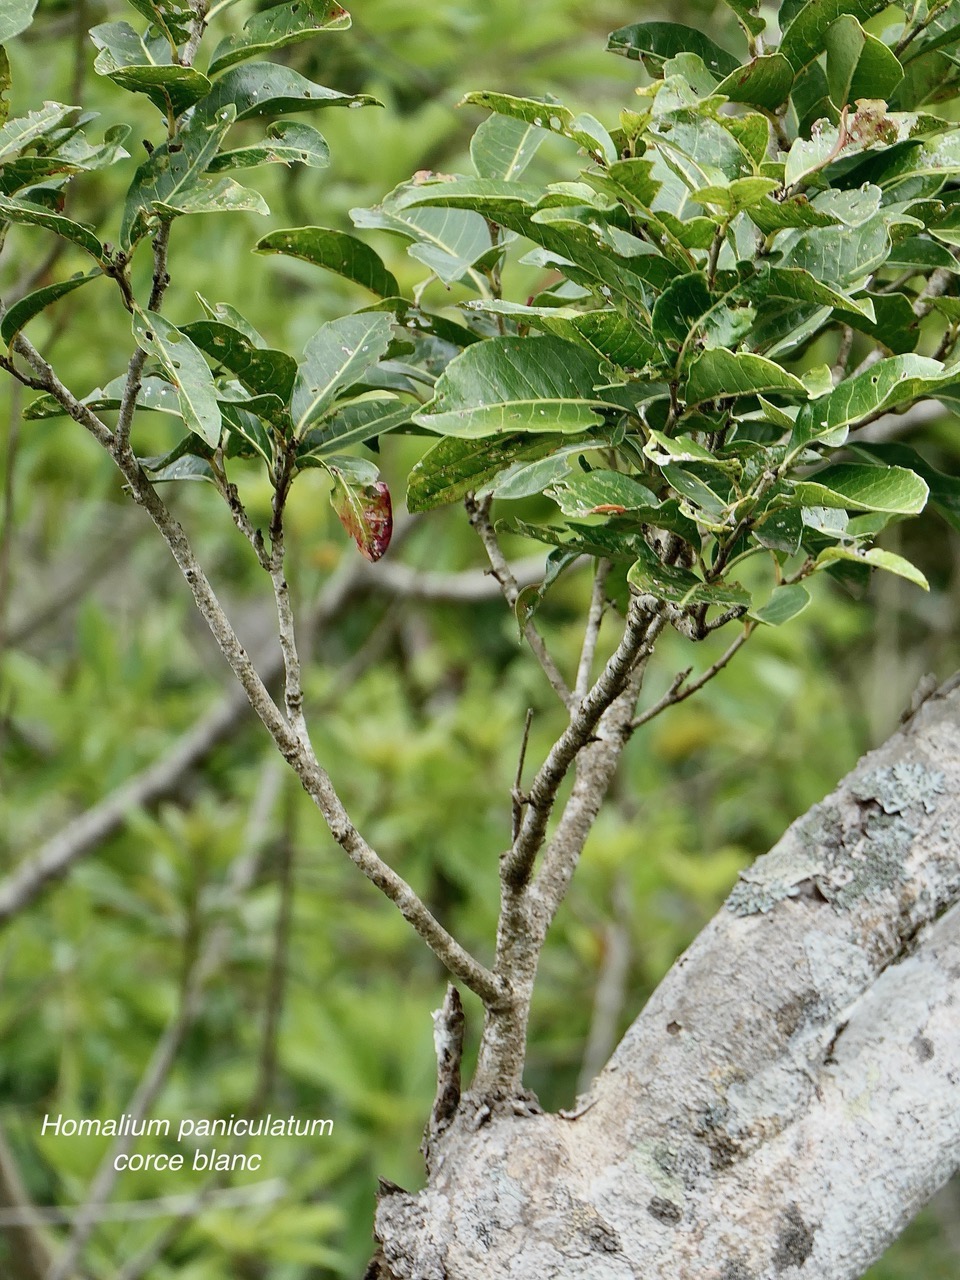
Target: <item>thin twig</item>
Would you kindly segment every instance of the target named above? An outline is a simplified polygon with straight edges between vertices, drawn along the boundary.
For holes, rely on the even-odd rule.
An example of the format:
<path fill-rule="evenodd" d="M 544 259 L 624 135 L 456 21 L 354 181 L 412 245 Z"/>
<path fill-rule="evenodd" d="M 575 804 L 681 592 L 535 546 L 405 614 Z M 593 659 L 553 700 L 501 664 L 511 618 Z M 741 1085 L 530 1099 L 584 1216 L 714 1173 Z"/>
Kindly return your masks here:
<path fill-rule="evenodd" d="M 20 417 L 22 396 L 19 387 L 15 384 L 11 387 L 9 427 L 5 449 L 2 501 L 0 508 L 0 662 L 3 657 L 7 644 L 10 579 L 10 572 L 15 526 L 14 508 L 15 474 L 20 436 Z"/>
<path fill-rule="evenodd" d="M 582 700 L 590 687 L 590 679 L 606 602 L 606 583 L 611 567 L 611 562 L 606 559 L 600 559 L 595 568 L 592 591 L 574 689 L 574 698 L 578 701 Z"/>
<path fill-rule="evenodd" d="M 543 842 L 548 820 L 561 784 L 575 758 L 591 739 L 602 715 L 627 686 L 636 664 L 648 656 L 658 635 L 665 625 L 661 607 L 657 601 L 648 609 L 649 598 L 633 597 L 621 640 L 595 684 L 578 705 L 567 728 L 556 741 L 533 781 L 528 794 L 526 812 L 517 837 L 501 864 L 501 876 L 504 883 L 516 890 L 528 881 L 538 852 Z"/>
<path fill-rule="evenodd" d="M 499 584 L 503 595 L 509 606 L 515 609 L 520 592 L 520 588 L 502 551 L 490 518 L 491 497 L 480 500 L 470 493 L 464 501 L 471 525 L 475 528 L 482 542 L 491 566 L 491 573 Z M 522 632 L 552 687 L 563 704 L 569 709 L 574 705 L 574 697 L 548 650 L 542 637 L 532 621 L 524 620 L 520 623 Z"/>
<path fill-rule="evenodd" d="M 689 684 L 684 683 L 691 669 L 678 674 L 665 694 L 655 703 L 632 721 L 631 728 L 635 730 L 651 721 L 669 707 L 678 704 L 697 692 L 724 669 L 749 638 L 755 628 L 753 623 L 748 623 L 722 656 L 694 681 Z"/>
<path fill-rule="evenodd" d="M 831 371 L 832 380 L 835 386 L 844 378 L 854 341 L 854 331 L 851 326 L 845 325 L 842 330 L 842 334 L 835 361 Z"/>
<path fill-rule="evenodd" d="M 525 760 L 534 713 L 533 708 L 528 708 L 526 715 L 514 784 L 512 791 L 512 830 L 511 839 L 516 840 L 522 819 L 523 805 L 527 802 L 522 790 L 522 778 Z"/>
<path fill-rule="evenodd" d="M 147 512 L 173 555 L 191 591 L 200 612 L 252 706 L 326 822 L 332 836 L 359 870 L 393 903 L 453 975 L 491 1005 L 502 999 L 503 983 L 481 964 L 439 923 L 413 889 L 370 847 L 354 826 L 327 772 L 321 767 L 308 743 L 303 741 L 280 712 L 222 608 L 190 542 L 129 450 L 115 452 L 112 447 L 113 435 L 94 413 L 78 401 L 31 344 L 23 339 L 23 352 L 70 416 L 87 428 L 111 454 L 123 475 L 133 500 Z"/>

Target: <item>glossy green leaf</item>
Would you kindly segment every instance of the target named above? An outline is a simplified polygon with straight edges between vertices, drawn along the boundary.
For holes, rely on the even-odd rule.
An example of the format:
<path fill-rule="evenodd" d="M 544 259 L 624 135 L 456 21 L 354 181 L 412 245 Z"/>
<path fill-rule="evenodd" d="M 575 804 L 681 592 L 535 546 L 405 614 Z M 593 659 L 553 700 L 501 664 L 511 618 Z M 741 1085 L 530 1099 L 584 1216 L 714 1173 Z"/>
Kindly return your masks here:
<path fill-rule="evenodd" d="M 51 231 L 79 246 L 99 262 L 103 256 L 103 247 L 95 235 L 87 227 L 64 216 L 22 199 L 12 199 L 0 195 L 0 220 L 22 224 L 39 226 Z"/>
<path fill-rule="evenodd" d="M 604 382 L 598 361 L 581 347 L 551 336 L 527 338 L 499 337 L 470 347 L 450 363 L 437 382 L 435 399 L 413 418 L 416 423 L 442 434 L 464 437 L 476 437 L 521 432 L 581 432 L 601 423 L 597 408 L 611 401 L 596 389 Z"/>
<path fill-rule="evenodd" d="M 857 300 L 862 304 L 868 304 L 873 308 L 874 315 L 872 320 L 863 314 L 838 308 L 835 313 L 835 319 L 865 334 L 879 343 L 894 355 L 911 353 L 917 345 L 920 332 L 920 320 L 914 312 L 911 300 L 903 293 L 871 293 Z"/>
<path fill-rule="evenodd" d="M 137 311 L 133 318 L 133 333 L 138 345 L 160 363 L 177 389 L 179 408 L 187 427 L 214 448 L 218 443 L 221 429 L 221 417 L 213 376 L 200 350 L 170 322 L 156 313 Z"/>
<path fill-rule="evenodd" d="M 224 138 L 236 119 L 236 112 L 232 105 L 227 105 L 209 122 L 191 121 L 190 127 L 182 131 L 174 143 L 165 143 L 155 149 L 137 170 L 127 196 L 120 233 L 121 247 L 128 249 L 147 232 L 147 218 L 155 215 L 158 203 L 168 208 L 177 208 L 187 200 L 222 189 L 222 184 L 230 184 L 230 179 L 210 180 L 205 175 Z"/>
<path fill-rule="evenodd" d="M 136 402 L 138 410 L 164 413 L 182 419 L 176 388 L 169 382 L 157 376 L 147 376 L 142 381 Z M 118 410 L 121 406 L 126 385 L 126 375 L 120 375 L 101 388 L 97 388 L 81 399 L 81 403 L 97 412 Z M 64 416 L 66 410 L 54 396 L 41 396 L 29 404 L 23 416 L 31 420 Z"/>
<path fill-rule="evenodd" d="M 797 73 L 804 68 L 825 49 L 828 32 L 838 18 L 848 15 L 860 21 L 864 21 L 886 8 L 888 0 L 808 0 L 785 28 L 779 50 L 791 63 Z"/>
<path fill-rule="evenodd" d="M 548 133 L 525 121 L 502 115 L 494 114 L 481 123 L 470 141 L 470 155 L 479 178 L 515 181 L 522 175 Z"/>
<path fill-rule="evenodd" d="M 173 62 L 170 44 L 162 34 L 141 36 L 126 21 L 97 25 L 90 30 L 90 37 L 100 51 L 94 62 L 94 70 L 128 91 L 146 95 L 162 112 L 178 116 L 203 98 L 211 89 L 211 81 L 195 68 L 183 66 Z"/>
<path fill-rule="evenodd" d="M 925 395 L 933 395 L 953 380 L 953 375 L 945 373 L 943 365 L 937 360 L 910 354 L 880 360 L 869 369 L 840 383 L 833 392 L 802 407 L 798 416 L 790 448 L 798 449 L 813 441 L 822 440 L 831 445 L 839 445 L 845 441 L 849 427 L 863 419 L 908 403 Z"/>
<path fill-rule="evenodd" d="M 351 25 L 350 14 L 335 0 L 293 0 L 289 3 L 273 5 L 264 11 L 255 13 L 248 19 L 240 33 L 226 37 L 218 44 L 211 57 L 208 74 L 212 76 L 239 62 L 315 37 L 325 31 L 344 30 Z"/>
<path fill-rule="evenodd" d="M 188 0 L 128 0 L 128 3 L 166 36 L 171 44 L 181 45 L 186 43 L 190 36 L 197 13 Z"/>
<path fill-rule="evenodd" d="M 369 312 L 340 318 L 322 326 L 306 345 L 295 383 L 291 405 L 295 431 L 299 434 L 325 414 L 343 390 L 360 381 L 365 373 L 384 355 L 392 337 L 393 317 L 388 314 Z"/>
<path fill-rule="evenodd" d="M 771 626 L 781 626 L 804 611 L 811 601 L 810 593 L 800 583 L 777 587 L 766 604 L 760 608 L 749 610 L 747 616 L 758 622 Z"/>
<path fill-rule="evenodd" d="M 796 497 L 804 506 L 836 508 L 846 510 L 887 512 L 907 515 L 918 514 L 925 506 L 929 491 L 925 482 L 912 471 L 896 466 L 881 467 L 852 463 L 840 463 L 823 469 L 807 480 L 794 481 L 792 488 Z"/>
<path fill-rule="evenodd" d="M 9 60 L 5 49 L 0 44 L 0 126 L 5 126 L 9 116 L 9 105 L 8 96 L 12 83 Z"/>
<path fill-rule="evenodd" d="M 759 272 L 745 282 L 742 291 L 747 297 L 757 302 L 781 299 L 789 303 L 809 303 L 818 306 L 829 306 L 849 313 L 853 313 L 868 321 L 875 319 L 874 303 L 870 298 L 852 298 L 822 282 L 806 270 L 796 267 L 761 267 Z"/>
<path fill-rule="evenodd" d="M 576 438 L 573 443 L 555 444 L 547 456 L 527 461 L 518 461 L 496 475 L 493 480 L 477 489 L 477 496 L 492 495 L 503 500 L 516 500 L 547 492 L 553 486 L 566 480 L 585 452 L 603 443 L 585 438 Z"/>
<path fill-rule="evenodd" d="M 264 115 L 282 115 L 332 107 L 383 105 L 367 94 L 346 94 L 316 84 L 291 68 L 267 62 L 252 62 L 233 67 L 215 81 L 212 90 L 197 108 L 197 121 L 210 122 L 218 118 L 223 109 L 231 106 L 235 108 L 237 121 Z"/>
<path fill-rule="evenodd" d="M 205 319 L 181 326 L 180 331 L 188 337 L 194 345 L 220 366 L 234 374 L 247 389 L 256 395 L 277 395 L 285 404 L 291 393 L 297 369 L 296 360 L 282 351 L 265 349 L 252 342 L 247 335 L 226 323 L 210 319 Z"/>
<path fill-rule="evenodd" d="M 331 497 L 331 503 L 340 521 L 366 559 L 373 562 L 381 558 L 389 546 L 393 528 L 392 502 L 388 486 L 383 482 L 359 483 L 342 469 L 331 465 L 329 469 L 334 481 Z"/>
<path fill-rule="evenodd" d="M 312 168 L 326 168 L 330 160 L 329 147 L 321 134 L 310 126 L 300 122 L 278 121 L 269 125 L 263 138 L 240 148 L 218 153 L 207 168 L 209 172 L 256 167 L 265 164 L 279 163 L 287 165 L 302 164 Z"/>
<path fill-rule="evenodd" d="M 885 265 L 891 244 L 888 219 L 882 214 L 878 214 L 859 227 L 834 226 L 807 231 L 799 234 L 783 255 L 782 265 L 801 268 L 826 284 L 843 288 L 863 281 Z"/>
<path fill-rule="evenodd" d="M 716 92 L 725 96 L 732 101 L 754 105 L 768 111 L 775 111 L 787 98 L 793 85 L 795 74 L 790 61 L 779 52 L 756 58 L 723 78 L 716 88 Z"/>
<path fill-rule="evenodd" d="M 853 15 L 844 12 L 828 30 L 825 43 L 827 55 L 826 66 L 827 79 L 831 97 L 837 108 L 854 103 L 861 98 L 889 100 L 903 76 L 903 68 L 893 52 L 879 39 L 866 33 Z"/>
<path fill-rule="evenodd" d="M 630 584 L 638 591 L 683 607 L 700 604 L 734 607 L 742 606 L 746 610 L 750 603 L 750 593 L 737 583 L 716 582 L 708 584 L 691 572 L 679 567 L 660 564 L 651 552 L 631 566 L 627 576 Z"/>
<path fill-rule="evenodd" d="M 737 71 L 739 65 L 736 59 L 697 29 L 671 22 L 643 22 L 625 26 L 609 34 L 607 47 L 609 51 L 643 62 L 647 70 L 655 76 L 661 75 L 666 61 L 682 53 L 693 53 L 700 57 L 707 69 L 720 76 L 727 76 Z"/>
<path fill-rule="evenodd" d="M 358 228 L 388 230 L 413 242 L 408 249 L 410 256 L 425 264 L 447 285 L 466 279 L 482 294 L 486 289 L 485 279 L 478 265 L 493 252 L 489 226 L 481 215 L 465 210 L 415 207 L 414 203 L 422 194 L 417 184 L 403 184 L 378 206 L 370 209 L 354 208 L 349 213 Z"/>
<path fill-rule="evenodd" d="M 572 473 L 552 484 L 546 491 L 548 496 L 555 500 L 565 514 L 580 517 L 599 514 L 608 515 L 643 512 L 648 519 L 661 504 L 651 490 L 629 475 L 609 470 L 597 469 L 589 472 Z"/>
<path fill-rule="evenodd" d="M 479 491 L 489 486 L 499 476 L 523 464 L 533 462 L 573 443 L 568 437 L 554 434 L 535 436 L 515 434 L 492 439 L 484 438 L 475 440 L 446 437 L 441 439 L 428 450 L 414 467 L 409 476 L 406 502 L 409 512 L 422 512 L 460 501 L 469 491 Z M 587 448 L 591 442 L 589 437 L 583 436 L 582 447 Z"/>
<path fill-rule="evenodd" d="M 747 36 L 755 37 L 763 32 L 766 27 L 766 21 L 755 12 L 759 7 L 759 3 L 752 3 L 748 0 L 725 0 L 726 4 L 736 15 Z"/>
<path fill-rule="evenodd" d="M 4 44 L 28 28 L 32 22 L 38 0 L 4 0 L 4 4 L 0 10 L 0 44 Z"/>
<path fill-rule="evenodd" d="M 98 269 L 87 274 L 76 275 L 66 280 L 49 285 L 29 293 L 15 303 L 6 311 L 0 324 L 0 341 L 4 346 L 9 347 L 17 333 L 32 319 L 53 303 L 101 274 Z"/>
<path fill-rule="evenodd" d="M 878 568 L 904 578 L 925 590 L 929 591 L 929 583 L 921 571 L 909 561 L 894 553 L 877 548 L 862 551 L 840 546 L 833 546 L 824 549 L 817 558 L 817 567 L 827 567 L 839 561 L 863 565 L 872 568 Z"/>
<path fill-rule="evenodd" d="M 851 448 L 857 454 L 875 459 L 883 465 L 897 465 L 913 471 L 925 481 L 930 491 L 929 503 L 955 529 L 960 531 L 960 478 L 946 474 L 932 466 L 914 447 L 899 443 L 877 443 L 859 442 Z"/>
<path fill-rule="evenodd" d="M 481 91 L 469 93 L 462 99 L 462 105 L 475 105 L 544 130 L 558 134 L 575 142 L 595 158 L 611 163 L 618 159 L 618 153 L 605 128 L 591 116 L 583 114 L 578 116 L 554 99 L 523 98 L 496 92 Z"/>
<path fill-rule="evenodd" d="M 80 108 L 53 102 L 47 102 L 38 110 L 31 112 L 26 116 L 8 120 L 0 130 L 0 163 L 6 164 L 23 151 L 45 144 L 62 128 L 70 126 L 81 114 Z"/>
<path fill-rule="evenodd" d="M 394 297 L 400 292 L 396 278 L 386 267 L 378 254 L 364 242 L 342 231 L 318 227 L 302 227 L 274 231 L 259 240 L 254 248 L 261 253 L 277 253 L 299 258 L 340 275 L 368 289 L 381 297 Z"/>
<path fill-rule="evenodd" d="M 348 445 L 363 442 L 408 425 L 415 406 L 392 395 L 388 396 L 379 394 L 374 398 L 364 399 L 343 405 L 338 412 L 321 426 L 309 429 L 305 434 L 297 451 L 298 459 L 307 456 L 324 457 L 343 449 Z"/>
<path fill-rule="evenodd" d="M 691 366 L 683 394 L 686 403 L 691 406 L 711 400 L 735 396 L 777 391 L 785 394 L 807 396 L 806 389 L 800 379 L 784 370 L 776 363 L 763 357 L 746 353 L 737 354 L 721 349 L 711 349 L 703 352 Z"/>
<path fill-rule="evenodd" d="M 661 347 L 678 349 L 699 326 L 713 307 L 715 301 L 707 285 L 705 273 L 698 271 L 676 278 L 661 294 L 652 312 L 651 323 L 653 334 Z"/>

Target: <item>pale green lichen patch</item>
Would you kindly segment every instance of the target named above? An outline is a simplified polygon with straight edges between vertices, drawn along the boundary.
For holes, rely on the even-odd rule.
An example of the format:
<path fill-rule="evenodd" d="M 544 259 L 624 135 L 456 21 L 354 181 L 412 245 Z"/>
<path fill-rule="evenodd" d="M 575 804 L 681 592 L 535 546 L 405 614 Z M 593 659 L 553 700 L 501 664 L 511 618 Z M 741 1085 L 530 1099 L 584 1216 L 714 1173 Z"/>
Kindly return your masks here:
<path fill-rule="evenodd" d="M 861 818 L 852 826 L 838 803 L 832 800 L 816 806 L 792 827 L 783 840 L 768 854 L 744 872 L 728 898 L 726 907 L 739 917 L 768 912 L 786 898 L 814 897 L 844 911 L 862 898 L 872 897 L 900 883 L 923 816 L 933 814 L 946 787 L 945 775 L 920 763 L 901 763 L 871 770 L 849 782 L 848 793 L 862 808 Z"/>
<path fill-rule="evenodd" d="M 852 795 L 860 801 L 876 801 L 886 814 L 904 813 L 908 808 L 921 806 L 926 814 L 933 814 L 937 805 L 937 798 L 945 791 L 945 776 L 941 771 L 930 769 L 919 763 L 909 763 L 903 762 L 890 767 L 879 768 L 851 781 L 850 788 Z"/>

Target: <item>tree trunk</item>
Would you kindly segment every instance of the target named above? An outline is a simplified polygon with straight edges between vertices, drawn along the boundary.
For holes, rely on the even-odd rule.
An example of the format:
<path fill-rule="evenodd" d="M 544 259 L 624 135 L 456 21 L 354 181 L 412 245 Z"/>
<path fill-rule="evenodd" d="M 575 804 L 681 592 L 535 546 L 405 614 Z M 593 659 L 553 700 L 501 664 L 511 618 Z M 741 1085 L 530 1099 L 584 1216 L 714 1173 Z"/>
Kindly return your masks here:
<path fill-rule="evenodd" d="M 405 1280 L 628 1280 L 856 1280 L 960 1163 L 960 693 L 944 687 L 885 746 L 865 757 L 830 797 L 794 823 L 774 849 L 741 877 L 722 910 L 668 974 L 572 1117 L 531 1114 L 527 1103 L 489 1105 L 469 1093 L 432 1154 L 430 1183 L 420 1194 L 382 1193 L 376 1219 L 381 1276 Z"/>

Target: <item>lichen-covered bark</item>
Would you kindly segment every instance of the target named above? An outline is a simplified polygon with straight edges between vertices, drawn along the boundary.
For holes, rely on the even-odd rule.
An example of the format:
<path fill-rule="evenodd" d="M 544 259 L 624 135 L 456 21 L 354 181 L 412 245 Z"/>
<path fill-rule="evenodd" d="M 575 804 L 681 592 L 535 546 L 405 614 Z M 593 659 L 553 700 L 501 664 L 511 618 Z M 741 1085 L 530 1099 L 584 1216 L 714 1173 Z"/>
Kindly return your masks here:
<path fill-rule="evenodd" d="M 856 1280 L 960 1162 L 960 691 L 929 700 L 906 727 L 859 765 L 833 795 L 794 824 L 774 850 L 743 876 L 719 914 L 674 967 L 625 1037 L 573 1119 L 532 1114 L 528 1105 L 485 1107 L 469 1097 L 434 1152 L 431 1183 L 415 1197 L 399 1193 L 382 1198 L 376 1219 L 385 1275 L 412 1280 L 586 1279 L 595 1280 Z"/>

